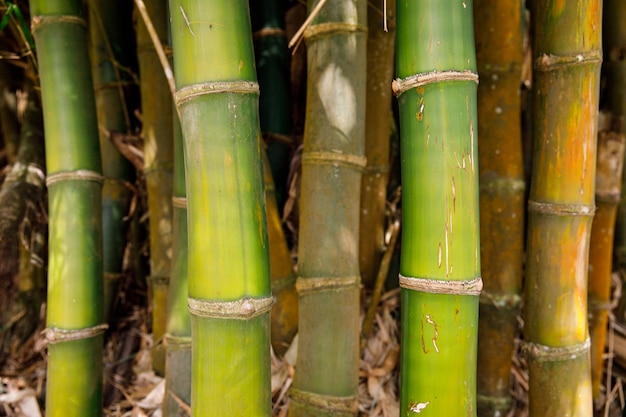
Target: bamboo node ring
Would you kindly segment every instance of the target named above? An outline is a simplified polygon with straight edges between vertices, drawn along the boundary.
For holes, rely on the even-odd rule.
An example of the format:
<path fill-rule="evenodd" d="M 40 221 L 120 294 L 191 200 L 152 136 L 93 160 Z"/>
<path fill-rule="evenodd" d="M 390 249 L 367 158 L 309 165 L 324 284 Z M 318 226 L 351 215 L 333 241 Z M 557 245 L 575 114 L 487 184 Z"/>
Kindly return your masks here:
<path fill-rule="evenodd" d="M 538 214 L 560 216 L 593 216 L 595 212 L 595 205 L 571 204 L 547 203 L 530 200 L 528 202 L 528 211 Z"/>
<path fill-rule="evenodd" d="M 222 93 L 241 94 L 259 94 L 259 86 L 257 82 L 249 81 L 219 81 L 217 82 L 213 82 L 199 83 L 184 87 L 175 92 L 174 99 L 177 106 L 185 102 L 202 95 Z"/>
<path fill-rule="evenodd" d="M 470 280 L 459 281 L 447 280 L 441 280 L 425 278 L 409 277 L 399 274 L 399 279 L 400 287 L 411 290 L 429 293 L 438 294 L 465 295 L 473 296 L 480 295 L 483 287 L 482 277 L 478 277 Z"/>
<path fill-rule="evenodd" d="M 185 197 L 181 197 L 173 196 L 172 199 L 172 206 L 176 208 L 185 209 L 187 209 L 188 205 L 187 198 Z"/>
<path fill-rule="evenodd" d="M 334 291 L 352 288 L 358 288 L 360 285 L 360 276 L 350 276 L 346 277 L 298 277 L 296 281 L 296 289 L 299 294 L 304 295 L 305 293 L 309 293 L 325 291 Z"/>
<path fill-rule="evenodd" d="M 176 336 L 166 333 L 164 337 L 165 345 L 169 348 L 174 348 L 183 349 L 191 346 L 192 338 L 189 336 Z"/>
<path fill-rule="evenodd" d="M 193 298 L 191 297 L 188 298 L 188 306 L 191 314 L 202 317 L 213 318 L 236 319 L 248 319 L 256 317 L 270 311 L 273 301 L 273 297 L 258 298 L 245 297 L 234 301 L 213 301 Z"/>
<path fill-rule="evenodd" d="M 286 31 L 280 28 L 276 27 L 266 27 L 254 32 L 252 35 L 254 41 L 264 37 L 279 37 L 286 38 Z"/>
<path fill-rule="evenodd" d="M 333 165 L 341 165 L 361 171 L 366 167 L 366 159 L 364 156 L 347 154 L 332 152 L 303 152 L 301 160 L 301 164 Z"/>
<path fill-rule="evenodd" d="M 77 16 L 71 15 L 37 15 L 32 17 L 31 28 L 31 32 L 33 35 L 36 31 L 49 24 L 62 23 L 69 23 L 76 24 L 86 29 L 87 25 L 85 19 Z"/>
<path fill-rule="evenodd" d="M 103 275 L 104 280 L 109 282 L 116 281 L 122 278 L 123 277 L 123 273 L 104 272 Z"/>
<path fill-rule="evenodd" d="M 588 337 L 585 342 L 567 346 L 555 347 L 542 345 L 537 343 L 527 342 L 523 343 L 522 350 L 528 354 L 530 358 L 540 362 L 570 360 L 580 356 L 588 354 L 590 347 L 590 340 Z"/>
<path fill-rule="evenodd" d="M 42 168 L 37 165 L 32 163 L 24 164 L 17 162 L 12 166 L 4 181 L 8 183 L 16 181 L 23 177 L 25 182 L 38 188 L 42 188 L 45 183 L 46 176 Z"/>
<path fill-rule="evenodd" d="M 310 405 L 318 408 L 340 412 L 347 412 L 356 413 L 358 410 L 358 396 L 350 396 L 342 397 L 332 396 L 302 391 L 292 387 L 289 391 L 289 393 L 291 400 L 306 405 Z"/>
<path fill-rule="evenodd" d="M 535 69 L 541 71 L 545 71 L 553 69 L 556 67 L 560 67 L 578 65 L 597 64 L 602 62 L 602 51 L 598 50 L 592 50 L 574 54 L 566 55 L 543 54 L 536 58 L 534 64 Z"/>
<path fill-rule="evenodd" d="M 522 298 L 519 294 L 494 294 L 487 291 L 483 289 L 480 295 L 480 304 L 489 304 L 494 306 L 499 309 L 511 309 L 516 310 L 519 306 L 521 304 Z"/>
<path fill-rule="evenodd" d="M 85 339 L 95 337 L 105 332 L 109 328 L 108 324 L 100 324 L 95 326 L 81 329 L 63 329 L 52 327 L 46 328 L 42 333 L 44 334 L 46 339 L 49 344 Z"/>
<path fill-rule="evenodd" d="M 346 34 L 357 33 L 361 33 L 368 34 L 368 29 L 366 25 L 341 22 L 329 22 L 327 23 L 322 23 L 309 26 L 304 32 L 304 38 L 306 42 L 308 42 L 314 39 L 322 36 L 342 33 Z"/>
<path fill-rule="evenodd" d="M 396 79 L 392 81 L 392 89 L 395 96 L 399 96 L 408 90 L 429 84 L 453 81 L 469 81 L 478 84 L 479 80 L 478 74 L 470 70 L 458 71 L 438 71 L 436 70 L 431 72 L 412 75 L 403 79 Z"/>
<path fill-rule="evenodd" d="M 103 185 L 104 177 L 99 173 L 94 171 L 86 170 L 77 170 L 73 171 L 62 171 L 47 175 L 46 184 L 49 188 L 53 184 L 60 181 L 73 181 L 71 180 L 79 181 L 93 181 Z"/>

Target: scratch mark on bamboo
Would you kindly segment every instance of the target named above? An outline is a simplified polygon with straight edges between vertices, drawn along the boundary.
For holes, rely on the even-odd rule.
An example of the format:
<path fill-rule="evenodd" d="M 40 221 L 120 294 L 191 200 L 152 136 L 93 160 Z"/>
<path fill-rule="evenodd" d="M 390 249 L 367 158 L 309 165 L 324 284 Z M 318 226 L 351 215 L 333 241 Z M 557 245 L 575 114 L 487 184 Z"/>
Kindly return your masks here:
<path fill-rule="evenodd" d="M 442 264 L 442 247 L 441 242 L 439 242 L 438 249 L 438 267 L 441 268 Z"/>
<path fill-rule="evenodd" d="M 424 322 L 422 319 L 421 324 L 421 339 L 422 349 L 424 353 L 424 354 L 428 354 L 429 352 L 426 346 L 424 338 Z"/>
<path fill-rule="evenodd" d="M 449 274 L 449 245 L 448 230 L 448 226 L 446 223 L 445 228 L 445 253 L 446 273 L 446 278 Z"/>
<path fill-rule="evenodd" d="M 183 5 L 179 6 L 184 20 L 192 36 L 195 37 L 195 33 L 193 31 L 191 27 L 190 22 L 182 6 Z"/>
<path fill-rule="evenodd" d="M 425 409 L 430 403 L 429 401 L 428 401 L 424 403 L 420 403 L 412 402 L 409 404 L 409 411 L 415 413 L 421 413 L 421 411 Z"/>
<path fill-rule="evenodd" d="M 436 341 L 437 343 L 438 337 L 438 328 L 437 323 L 433 320 L 431 316 L 427 314 L 428 315 L 425 315 L 426 322 L 432 325 L 434 329 L 434 334 L 432 340 L 433 345 L 436 352 L 439 353 L 439 351 Z"/>
<path fill-rule="evenodd" d="M 451 186 L 452 196 L 453 208 L 453 212 L 456 212 L 456 197 L 455 180 L 453 175 L 451 183 L 452 187 Z M 456 158 L 456 155 L 455 156 Z"/>

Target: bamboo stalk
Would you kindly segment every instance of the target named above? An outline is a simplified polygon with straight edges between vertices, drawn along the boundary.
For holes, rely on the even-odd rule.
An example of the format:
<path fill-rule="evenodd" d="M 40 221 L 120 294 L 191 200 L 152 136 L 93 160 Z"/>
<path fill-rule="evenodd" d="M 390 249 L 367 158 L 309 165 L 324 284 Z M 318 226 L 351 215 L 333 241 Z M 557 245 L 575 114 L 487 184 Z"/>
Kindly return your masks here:
<path fill-rule="evenodd" d="M 604 405 L 601 396 L 601 388 L 604 369 L 604 354 L 607 337 L 608 312 L 612 309 L 611 300 L 611 280 L 615 223 L 621 192 L 625 138 L 623 134 L 610 131 L 611 125 L 611 115 L 600 117 L 599 127 L 596 187 L 595 194 L 596 210 L 592 225 L 590 241 L 588 287 L 588 298 L 590 314 L 589 325 L 591 362 L 592 392 L 594 401 L 599 407 Z"/>
<path fill-rule="evenodd" d="M 395 20 L 396 4 L 395 0 L 388 0 L 386 4 L 385 14 L 370 5 L 368 12 L 367 70 L 365 149 L 367 164 L 362 176 L 361 195 L 359 257 L 361 277 L 365 286 L 372 288 L 376 279 L 384 248 L 384 226 L 386 195 L 386 188 L 389 176 L 389 154 L 392 114 L 391 108 L 392 100 L 392 92 L 388 85 L 393 80 L 395 44 Z M 383 19 L 391 15 L 391 24 L 383 26 Z"/>
<path fill-rule="evenodd" d="M 291 417 L 316 416 L 351 416 L 356 414 L 359 353 L 359 330 L 358 321 L 359 299 L 358 231 L 361 172 L 365 164 L 364 151 L 364 134 L 366 63 L 366 1 L 328 1 L 304 33 L 308 53 L 307 106 L 303 148 L 298 259 L 299 325 L 298 355 L 289 411 Z M 310 14 L 322 2 L 310 1 L 308 6 Z"/>
<path fill-rule="evenodd" d="M 82 5 L 80 1 L 64 0 L 31 1 L 32 23 L 39 63 L 46 146 L 47 181 L 49 196 L 49 253 L 47 317 L 48 361 L 46 397 L 46 416 L 100 416 L 102 412 L 102 384 L 103 304 L 101 211 L 102 179 L 94 96 L 87 49 L 85 21 L 81 15 Z"/>
<path fill-rule="evenodd" d="M 523 5 L 520 0 L 503 1 L 475 0 L 475 16 L 477 63 L 481 82 L 478 88 L 479 174 L 480 190 L 481 260 L 484 290 L 481 295 L 479 311 L 477 398 L 478 415 L 482 417 L 502 415 L 510 407 L 511 401 L 509 390 L 511 362 L 514 349 L 514 339 L 521 298 L 524 248 L 525 183 L 522 151 L 520 85 L 523 58 L 522 41 L 522 19 Z"/>
<path fill-rule="evenodd" d="M 587 316 L 587 278 L 589 239 L 594 207 L 594 199 L 599 80 L 601 57 L 601 2 L 596 0 L 578 0 L 570 2 L 535 2 L 533 10 L 533 94 L 534 136 L 533 167 L 530 192 L 525 293 L 525 336 L 529 370 L 529 415 L 533 417 L 547 414 L 573 417 L 592 416 L 592 407 Z"/>
<path fill-rule="evenodd" d="M 172 104 L 170 91 L 156 51 L 144 22 L 139 20 L 137 30 L 137 51 L 139 63 L 142 116 L 142 136 L 144 140 L 144 171 L 146 182 L 149 216 L 150 242 L 150 278 L 152 301 L 152 330 L 155 346 L 153 353 L 153 365 L 157 373 L 163 374 L 165 369 L 165 349 L 161 343 L 166 329 L 169 284 L 172 255 L 172 175 L 173 157 Z M 146 9 L 150 16 L 152 24 L 162 43 L 166 43 L 168 36 L 167 0 L 146 1 Z"/>
<path fill-rule="evenodd" d="M 194 416 L 223 416 L 228 415 L 269 416 L 271 412 L 270 368 L 269 356 L 270 336 L 269 312 L 271 305 L 268 252 L 258 114 L 258 87 L 256 80 L 248 4 L 243 0 L 200 1 L 196 0 L 172 0 L 170 4 L 177 91 L 175 101 L 180 114 L 185 146 L 185 169 L 187 185 L 189 252 L 189 303 L 192 333 L 192 365 L 191 408 Z"/>
<path fill-rule="evenodd" d="M 471 2 L 431 1 L 398 3 L 397 50 L 397 77 L 393 87 L 399 100 L 403 186 L 403 223 L 400 281 L 402 289 L 402 347 L 400 391 L 400 415 L 416 413 L 435 416 L 476 416 L 476 354 L 479 294 L 483 284 L 480 278 L 476 101 L 477 81 Z"/>
<path fill-rule="evenodd" d="M 128 74 L 121 71 L 121 67 L 128 67 L 133 52 L 129 40 L 132 35 L 130 9 L 125 1 L 90 0 L 89 6 L 91 57 L 100 140 L 103 174 L 105 178 L 103 189 L 103 263 L 105 282 L 105 317 L 109 317 L 118 282 L 121 277 L 126 235 L 125 217 L 129 210 L 132 193 L 125 182 L 133 180 L 134 172 L 132 165 L 119 152 L 110 139 L 111 132 L 131 133 L 131 129 L 126 97 L 133 85 Z"/>
<path fill-rule="evenodd" d="M 187 263 L 188 251 L 187 211 L 186 188 L 184 166 L 183 138 L 178 118 L 174 118 L 174 152 L 173 195 L 172 202 L 173 208 L 172 263 L 168 303 L 166 343 L 166 395 L 164 403 L 164 416 L 169 417 L 175 417 L 179 415 L 181 407 L 176 397 L 186 404 L 190 404 L 191 400 L 191 328 L 191 320 L 187 304 L 188 296 L 188 267 Z"/>

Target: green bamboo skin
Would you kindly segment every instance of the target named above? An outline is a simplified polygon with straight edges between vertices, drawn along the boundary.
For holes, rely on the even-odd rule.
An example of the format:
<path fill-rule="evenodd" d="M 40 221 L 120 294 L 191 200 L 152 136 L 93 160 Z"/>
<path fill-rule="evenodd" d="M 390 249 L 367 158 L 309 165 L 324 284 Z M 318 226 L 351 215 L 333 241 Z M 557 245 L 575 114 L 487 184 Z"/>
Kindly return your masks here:
<path fill-rule="evenodd" d="M 618 206 L 620 199 L 624 152 L 624 135 L 602 129 L 598 136 L 596 189 L 595 193 L 596 209 L 593 221 L 590 242 L 588 282 L 589 323 L 591 363 L 592 391 L 594 403 L 598 405 L 603 404 L 601 396 L 601 388 L 604 369 L 604 356 L 608 319 L 608 313 L 611 308 L 611 280 L 615 224 Z"/>
<path fill-rule="evenodd" d="M 469 79 L 437 80 L 407 90 L 399 95 L 403 190 L 403 228 L 400 272 L 402 276 L 439 281 L 471 281 L 480 277 L 476 97 L 476 70 L 473 30 L 472 2 L 423 1 L 398 4 L 397 75 L 401 80 L 416 74 L 426 74 L 435 71 L 454 71 L 465 74 Z M 478 295 L 437 294 L 402 288 L 402 347 L 400 393 L 400 415 L 449 416 L 476 416 L 476 366 L 478 314 Z M 477 284 L 475 294 L 481 287 Z"/>
<path fill-rule="evenodd" d="M 520 85 L 522 60 L 522 17 L 523 5 L 520 0 L 505 1 L 475 0 L 474 10 L 477 62 L 481 82 L 478 87 L 478 105 L 480 208 L 481 260 L 484 289 L 481 296 L 478 347 L 477 403 L 479 416 L 484 417 L 501 415 L 510 407 L 511 401 L 509 392 L 511 363 L 514 347 L 514 337 L 517 325 L 516 317 L 521 299 L 524 247 L 525 186 L 522 151 Z"/>
<path fill-rule="evenodd" d="M 69 331 L 92 328 L 102 324 L 103 320 L 101 185 L 97 180 L 101 167 L 95 106 L 81 2 L 67 0 L 63 1 L 32 1 L 31 7 L 40 73 L 48 179 L 56 179 L 49 186 L 49 255 L 47 325 L 58 336 L 57 329 Z M 49 344 L 46 398 L 46 416 L 101 416 L 102 409 L 102 333 L 94 332 L 71 341 L 59 341 Z M 72 173 L 79 170 L 91 172 L 94 179 L 53 177 L 55 174 Z"/>
<path fill-rule="evenodd" d="M 298 268 L 298 288 L 300 304 L 298 355 L 289 411 L 290 417 L 327 416 L 355 416 L 359 355 L 359 270 L 358 255 L 361 172 L 364 165 L 364 133 L 366 65 L 366 1 L 328 1 L 305 34 L 308 58 L 307 110 L 305 124 L 301 190 Z M 317 2 L 312 0 L 308 6 L 310 11 Z"/>
<path fill-rule="evenodd" d="M 118 132 L 127 133 L 131 131 L 125 95 L 130 89 L 122 84 L 128 82 L 128 77 L 123 78 L 118 66 L 128 66 L 130 58 L 128 37 L 132 36 L 130 17 L 124 17 L 124 11 L 129 12 L 123 1 L 89 0 L 91 57 L 94 88 L 99 127 L 99 133 L 103 172 L 105 179 L 103 190 L 103 264 L 105 279 L 105 317 L 109 317 L 113 299 L 117 290 L 117 284 L 121 276 L 125 242 L 126 227 L 123 220 L 128 213 L 132 193 L 123 181 L 132 181 L 134 174 L 133 167 L 114 146 L 109 137 L 109 132 Z"/>
<path fill-rule="evenodd" d="M 534 97 L 534 154 L 529 206 L 528 247 L 525 292 L 525 339 L 528 343 L 529 383 L 529 416 L 559 415 L 575 417 L 590 416 L 592 412 L 587 316 L 587 274 L 590 231 L 594 207 L 595 172 L 599 82 L 599 72 L 601 60 L 601 2 L 593 1 L 535 3 L 534 15 Z"/>
<path fill-rule="evenodd" d="M 191 338 L 191 320 L 187 304 L 188 296 L 188 267 L 187 262 L 188 246 L 186 196 L 182 132 L 177 116 L 174 120 L 174 160 L 173 183 L 173 200 L 178 201 L 173 206 L 172 264 L 169 291 L 168 303 L 166 343 L 166 394 L 164 406 L 164 416 L 169 417 L 178 417 L 181 407 L 170 393 L 172 393 L 187 404 L 191 404 Z"/>
<path fill-rule="evenodd" d="M 137 29 L 137 52 L 139 64 L 142 117 L 142 136 L 144 140 L 144 171 L 146 180 L 150 233 L 150 262 L 151 270 L 150 277 L 152 300 L 152 331 L 156 346 L 153 352 L 153 365 L 157 373 L 163 374 L 165 365 L 165 349 L 161 343 L 166 330 L 169 280 L 172 257 L 172 206 L 173 156 L 172 103 L 170 90 L 154 46 L 143 20 L 139 19 Z M 163 0 L 145 1 L 145 5 L 162 45 L 168 41 L 168 18 L 167 1 Z"/>
<path fill-rule="evenodd" d="M 267 152 L 275 185 L 275 192 L 278 203 L 278 207 L 282 207 L 287 196 L 286 188 L 289 171 L 289 159 L 292 145 L 291 132 L 291 122 L 289 58 L 285 28 L 283 4 L 282 0 L 251 0 L 250 4 L 257 74 L 261 91 L 259 99 L 260 116 L 260 127 L 267 145 Z"/>
<path fill-rule="evenodd" d="M 298 320 L 298 294 L 295 287 L 296 278 L 290 252 L 287 245 L 279 213 L 272 174 L 268 157 L 264 151 L 263 155 L 264 171 L 264 179 L 268 227 L 268 235 L 271 285 L 275 301 L 271 313 L 271 341 L 274 351 L 279 355 L 284 355 L 297 332 Z"/>
<path fill-rule="evenodd" d="M 386 199 L 386 191 L 389 175 L 389 152 L 392 116 L 391 106 L 392 102 L 392 92 L 389 85 L 393 78 L 395 49 L 395 26 L 396 4 L 395 0 L 391 0 L 387 2 L 388 32 L 383 29 L 383 15 L 376 9 L 369 8 L 368 13 L 367 68 L 365 156 L 368 162 L 362 176 L 361 197 L 359 255 L 360 270 L 362 281 L 366 287 L 373 288 L 380 264 L 384 245 L 384 226 Z"/>
<path fill-rule="evenodd" d="M 185 169 L 187 182 L 189 253 L 189 302 L 212 302 L 217 304 L 237 301 L 251 304 L 252 300 L 270 299 L 269 262 L 258 113 L 258 96 L 253 87 L 256 80 L 248 4 L 244 0 L 200 1 L 170 1 L 178 106 L 185 143 Z M 255 310 L 260 315 L 237 318 L 233 316 L 207 317 L 192 308 L 192 374 L 191 405 L 193 416 L 221 416 L 228 415 L 269 416 L 271 412 L 270 371 L 270 337 L 269 310 Z M 215 92 L 207 93 L 215 81 L 225 83 Z M 184 96 L 191 88 L 205 93 Z M 252 309 L 242 308 L 241 314 Z"/>

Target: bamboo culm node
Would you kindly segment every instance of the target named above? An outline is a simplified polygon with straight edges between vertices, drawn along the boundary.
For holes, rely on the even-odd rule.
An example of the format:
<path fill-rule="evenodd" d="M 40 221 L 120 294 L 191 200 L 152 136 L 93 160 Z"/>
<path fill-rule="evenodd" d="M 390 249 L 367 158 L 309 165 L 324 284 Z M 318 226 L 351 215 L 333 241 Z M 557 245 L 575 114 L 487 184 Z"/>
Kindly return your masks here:
<path fill-rule="evenodd" d="M 411 290 L 435 294 L 469 295 L 480 295 L 483 287 L 481 276 L 470 280 L 462 281 L 456 281 L 432 279 L 425 278 L 409 277 L 399 274 L 399 279 L 400 287 Z"/>
<path fill-rule="evenodd" d="M 174 94 L 174 99 L 177 106 L 185 102 L 202 95 L 223 93 L 242 94 L 259 94 L 259 87 L 258 83 L 249 81 L 219 81 L 217 82 L 213 82 L 199 83 L 181 88 Z"/>
<path fill-rule="evenodd" d="M 164 336 L 165 344 L 168 350 L 171 349 L 190 349 L 192 340 L 190 336 L 176 336 L 166 333 Z"/>
<path fill-rule="evenodd" d="M 31 163 L 27 164 L 23 164 L 19 162 L 13 164 L 11 169 L 5 178 L 4 183 L 10 183 L 16 181 L 21 178 L 24 178 L 24 182 L 39 188 L 42 188 L 45 183 L 46 176 L 43 170 L 40 166 Z"/>
<path fill-rule="evenodd" d="M 254 32 L 252 36 L 254 41 L 255 41 L 261 38 L 273 36 L 274 37 L 279 37 L 286 38 L 286 31 L 280 28 L 276 27 L 266 27 Z"/>
<path fill-rule="evenodd" d="M 575 54 L 567 55 L 562 55 L 544 54 L 536 59 L 534 65 L 534 69 L 541 71 L 548 71 L 558 67 L 563 67 L 567 66 L 591 64 L 595 65 L 602 62 L 602 51 L 598 50 L 593 50 Z"/>
<path fill-rule="evenodd" d="M 235 319 L 250 319 L 269 312 L 273 303 L 273 297 L 258 298 L 244 297 L 238 300 L 232 301 L 211 301 L 188 297 L 188 305 L 190 313 L 197 316 L 212 318 Z"/>
<path fill-rule="evenodd" d="M 303 404 L 308 404 L 318 408 L 339 412 L 345 412 L 356 413 L 358 410 L 358 397 L 356 396 L 339 397 L 312 393 L 299 390 L 292 387 L 289 391 L 291 401 L 299 402 Z"/>
<path fill-rule="evenodd" d="M 44 334 L 48 344 L 51 344 L 91 338 L 99 335 L 105 332 L 109 328 L 108 324 L 100 324 L 95 326 L 86 328 L 74 329 L 46 328 L 42 333 Z"/>
<path fill-rule="evenodd" d="M 546 346 L 537 343 L 527 342 L 522 345 L 522 350 L 526 352 L 528 356 L 539 362 L 558 361 L 571 360 L 577 357 L 589 354 L 590 344 L 590 340 L 588 337 L 584 343 L 558 347 Z"/>
<path fill-rule="evenodd" d="M 302 295 L 315 292 L 328 291 L 333 291 L 345 289 L 350 289 L 356 287 L 358 288 L 360 284 L 360 276 L 351 276 L 349 277 L 312 277 L 308 278 L 298 277 L 296 284 L 296 289 L 299 294 Z"/>
<path fill-rule="evenodd" d="M 484 304 L 489 304 L 501 309 L 505 308 L 512 309 L 516 310 L 520 306 L 522 298 L 519 294 L 493 294 L 485 290 L 483 290 L 480 295 L 479 303 Z"/>
<path fill-rule="evenodd" d="M 48 187 L 57 182 L 62 181 L 82 180 L 85 181 L 94 181 L 102 184 L 105 178 L 99 173 L 94 171 L 84 170 L 78 170 L 74 171 L 62 171 L 47 175 L 46 184 Z"/>
<path fill-rule="evenodd" d="M 392 83 L 392 89 L 395 95 L 398 97 L 403 93 L 411 89 L 430 84 L 451 81 L 472 81 L 478 84 L 479 80 L 478 74 L 472 71 L 467 70 L 465 71 L 434 71 L 426 73 L 412 75 L 403 79 L 395 79 Z"/>
<path fill-rule="evenodd" d="M 87 28 L 87 24 L 84 18 L 72 15 L 53 15 L 41 16 L 37 15 L 32 17 L 31 30 L 31 34 L 35 34 L 36 31 L 49 24 L 63 23 L 67 23 L 76 24 L 83 27 L 85 29 Z"/>
<path fill-rule="evenodd" d="M 367 26 L 363 25 L 339 22 L 330 22 L 328 23 L 323 23 L 310 26 L 305 30 L 304 35 L 305 42 L 309 42 L 319 37 L 341 33 L 349 34 L 352 33 L 362 33 L 367 34 L 368 30 Z"/>
<path fill-rule="evenodd" d="M 565 216 L 586 216 L 593 217 L 595 210 L 595 205 L 566 204 L 546 203 L 529 200 L 528 203 L 528 211 L 544 215 Z"/>
<path fill-rule="evenodd" d="M 173 198 L 172 196 L 172 206 L 176 208 L 185 209 L 187 209 L 187 198 L 185 197 L 178 197 L 174 196 Z"/>
<path fill-rule="evenodd" d="M 362 156 L 330 152 L 304 152 L 301 160 L 303 165 L 309 164 L 313 165 L 317 164 L 318 165 L 328 164 L 333 165 L 341 165 L 346 167 L 355 169 L 362 172 L 366 165 L 366 158 Z"/>

